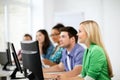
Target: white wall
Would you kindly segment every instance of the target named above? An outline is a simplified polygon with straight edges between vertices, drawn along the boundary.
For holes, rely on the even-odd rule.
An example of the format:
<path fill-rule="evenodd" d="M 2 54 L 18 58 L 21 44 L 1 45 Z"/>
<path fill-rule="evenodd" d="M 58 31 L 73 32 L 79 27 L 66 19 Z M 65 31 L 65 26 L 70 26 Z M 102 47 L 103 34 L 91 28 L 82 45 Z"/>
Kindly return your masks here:
<path fill-rule="evenodd" d="M 120 11 L 120 0 L 96 0 L 98 1 L 94 0 L 54 0 L 54 5 L 55 6 L 51 7 L 49 7 L 55 9 L 51 11 L 49 10 L 49 13 L 45 15 L 46 16 L 50 15 L 49 16 L 49 18 L 45 18 L 50 20 L 45 20 L 45 23 L 50 23 L 46 21 L 50 21 L 52 26 L 53 25 L 54 25 L 54 17 L 55 13 L 70 12 L 84 12 L 84 19 L 91 19 L 96 20 L 99 24 L 100 25 L 103 36 L 103 37 L 105 44 L 106 47 L 108 51 L 112 64 L 114 73 L 114 77 L 113 80 L 119 80 L 120 78 L 120 70 L 119 55 L 120 57 L 119 51 L 120 39 L 119 32 L 118 34 L 120 27 L 119 28 L 120 24 L 119 23 L 120 19 L 120 15 L 119 17 Z M 47 28 L 46 29 L 50 31 L 51 27 L 51 26 L 47 26 Z M 47 10 L 48 8 L 44 8 Z M 48 14 L 50 13 L 54 13 L 52 14 Z M 50 18 L 51 15 L 51 20 Z M 52 19 L 53 21 L 51 21 Z"/>
<path fill-rule="evenodd" d="M 3 13 L 4 9 L 3 4 L 4 6 L 3 2 L 4 1 L 0 2 L 0 23 L 1 21 L 0 26 L 0 49 L 1 51 L 5 51 L 5 48 L 7 47 L 3 47 L 1 46 L 5 46 L 5 40 L 4 42 L 5 36 L 5 30 L 3 26 L 4 26 L 4 19 L 5 21 Z M 4 34 L 3 35 L 3 33 L 4 33 Z"/>
<path fill-rule="evenodd" d="M 31 2 L 32 7 L 31 10 L 31 25 L 32 31 L 33 39 L 35 39 L 36 33 L 39 29 L 43 29 L 44 27 L 44 17 L 45 19 L 44 14 L 44 0 L 30 0 Z"/>
<path fill-rule="evenodd" d="M 102 20 L 103 13 L 102 12 L 103 8 L 102 10 L 103 7 L 100 5 L 103 5 L 101 0 L 96 1 L 94 0 L 88 1 L 90 0 L 86 1 L 88 0 L 54 0 L 54 3 L 53 0 L 50 4 L 46 3 L 50 1 L 46 0 L 45 1 L 45 6 L 47 6 L 43 9 L 45 9 L 45 18 L 46 16 L 45 21 L 45 27 L 48 31 L 49 33 L 50 31 L 51 28 L 53 28 L 51 27 L 55 25 L 54 21 L 55 17 L 56 14 L 63 13 L 70 13 L 70 12 L 74 14 L 75 12 L 76 14 L 79 13 L 83 12 L 85 16 L 85 19 L 93 19 L 97 21 L 99 21 L 99 22 L 102 26 L 103 21 Z"/>
<path fill-rule="evenodd" d="M 50 35 L 51 28 L 53 25 L 53 21 L 54 9 L 55 9 L 54 4 L 54 0 L 44 0 L 44 29 L 45 27 Z"/>
<path fill-rule="evenodd" d="M 120 19 L 120 15 L 119 17 L 120 11 L 120 1 L 118 0 L 105 0 L 104 3 L 104 35 L 105 43 L 109 53 L 110 53 L 110 57 L 113 65 L 113 68 L 115 76 L 113 79 L 114 80 L 119 80 L 120 78 L 120 65 L 119 60 L 120 54 L 119 55 L 120 46 L 119 48 L 120 42 L 120 38 L 119 34 L 120 26 L 119 28 L 120 24 L 120 21 L 119 23 Z"/>

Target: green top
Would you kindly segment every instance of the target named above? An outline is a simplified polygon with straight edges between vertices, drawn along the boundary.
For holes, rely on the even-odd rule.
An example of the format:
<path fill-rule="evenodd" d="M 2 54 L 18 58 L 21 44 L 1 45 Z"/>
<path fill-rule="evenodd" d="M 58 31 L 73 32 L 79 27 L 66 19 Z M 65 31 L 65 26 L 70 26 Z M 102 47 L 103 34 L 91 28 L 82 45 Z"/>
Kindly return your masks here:
<path fill-rule="evenodd" d="M 96 80 L 111 80 L 111 79 L 108 73 L 108 67 L 105 53 L 101 47 L 97 45 L 93 44 L 91 44 L 89 48 L 89 49 L 86 50 L 84 56 L 83 60 L 83 64 L 82 73 L 81 74 L 84 79 L 85 76 L 89 76 Z"/>

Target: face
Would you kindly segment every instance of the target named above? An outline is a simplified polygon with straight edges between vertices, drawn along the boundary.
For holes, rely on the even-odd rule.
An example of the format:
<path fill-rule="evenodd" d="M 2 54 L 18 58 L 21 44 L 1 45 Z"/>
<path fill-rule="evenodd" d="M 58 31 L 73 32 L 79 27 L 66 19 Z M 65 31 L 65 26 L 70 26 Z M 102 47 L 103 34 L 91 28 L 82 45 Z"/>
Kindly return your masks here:
<path fill-rule="evenodd" d="M 71 38 L 69 38 L 68 32 L 61 32 L 60 35 L 60 46 L 65 48 L 69 47 L 69 46 L 71 42 Z"/>
<path fill-rule="evenodd" d="M 60 35 L 58 34 L 60 34 L 58 30 L 56 29 L 52 29 L 51 33 L 51 37 L 54 43 L 58 43 L 59 41 Z"/>
<path fill-rule="evenodd" d="M 32 39 L 28 36 L 24 36 L 23 39 L 25 41 L 30 41 Z"/>
<path fill-rule="evenodd" d="M 36 35 L 36 41 L 37 39 L 39 43 L 43 43 L 45 38 L 43 34 L 41 32 L 37 32 Z"/>
<path fill-rule="evenodd" d="M 85 43 L 85 42 L 87 39 L 87 34 L 83 27 L 85 26 L 81 24 L 79 28 L 78 35 L 77 33 L 78 37 L 80 43 Z"/>

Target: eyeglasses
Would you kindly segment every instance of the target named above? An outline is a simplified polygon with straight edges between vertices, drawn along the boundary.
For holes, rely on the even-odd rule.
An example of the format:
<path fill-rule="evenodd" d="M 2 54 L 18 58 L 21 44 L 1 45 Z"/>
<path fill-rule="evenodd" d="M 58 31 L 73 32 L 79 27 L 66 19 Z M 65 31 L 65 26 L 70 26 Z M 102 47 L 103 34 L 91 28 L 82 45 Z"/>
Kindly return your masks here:
<path fill-rule="evenodd" d="M 49 35 L 52 36 L 50 37 L 57 36 L 60 34 L 58 33 L 54 34 Z"/>

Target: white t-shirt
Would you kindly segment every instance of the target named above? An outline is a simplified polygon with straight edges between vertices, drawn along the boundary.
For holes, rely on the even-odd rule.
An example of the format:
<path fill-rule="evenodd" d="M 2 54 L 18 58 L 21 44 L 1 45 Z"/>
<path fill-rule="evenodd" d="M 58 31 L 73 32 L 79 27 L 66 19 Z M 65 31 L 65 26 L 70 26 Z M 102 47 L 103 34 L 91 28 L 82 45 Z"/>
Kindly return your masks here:
<path fill-rule="evenodd" d="M 71 72 L 71 62 L 69 57 L 68 55 L 67 58 L 67 62 L 68 68 Z M 67 52 L 67 53 L 69 56 L 70 52 Z"/>

